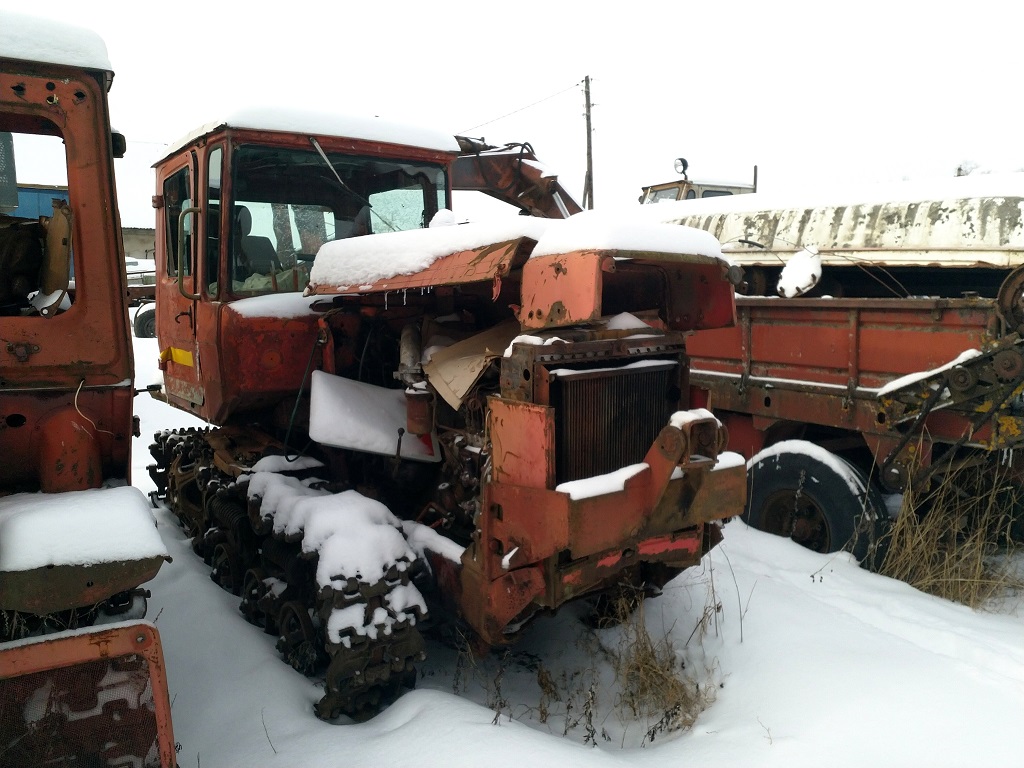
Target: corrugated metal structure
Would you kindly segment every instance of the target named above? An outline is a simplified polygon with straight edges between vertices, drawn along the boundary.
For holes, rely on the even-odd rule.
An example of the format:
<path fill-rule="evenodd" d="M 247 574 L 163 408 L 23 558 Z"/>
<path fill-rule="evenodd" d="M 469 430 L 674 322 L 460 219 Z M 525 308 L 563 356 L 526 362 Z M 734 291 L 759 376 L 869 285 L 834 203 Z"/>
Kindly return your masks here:
<path fill-rule="evenodd" d="M 807 247 L 818 250 L 826 277 L 819 293 L 850 296 L 958 295 L 969 290 L 993 297 L 1008 270 L 1024 264 L 1024 173 L 948 179 L 926 186 L 904 184 L 823 200 L 827 196 L 804 193 L 799 197 L 758 194 L 651 206 L 652 212 L 661 221 L 705 229 L 722 241 L 724 253 L 748 271 L 749 294 L 774 294 L 777 272 L 792 255 Z"/>

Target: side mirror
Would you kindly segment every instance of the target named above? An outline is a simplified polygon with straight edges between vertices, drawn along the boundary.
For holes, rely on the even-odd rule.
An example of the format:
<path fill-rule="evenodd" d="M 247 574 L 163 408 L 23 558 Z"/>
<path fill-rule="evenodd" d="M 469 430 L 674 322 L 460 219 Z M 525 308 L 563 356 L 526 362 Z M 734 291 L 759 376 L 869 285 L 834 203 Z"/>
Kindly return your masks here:
<path fill-rule="evenodd" d="M 116 130 L 112 130 L 111 135 L 112 153 L 114 158 L 123 158 L 126 153 L 127 144 L 125 136 Z"/>

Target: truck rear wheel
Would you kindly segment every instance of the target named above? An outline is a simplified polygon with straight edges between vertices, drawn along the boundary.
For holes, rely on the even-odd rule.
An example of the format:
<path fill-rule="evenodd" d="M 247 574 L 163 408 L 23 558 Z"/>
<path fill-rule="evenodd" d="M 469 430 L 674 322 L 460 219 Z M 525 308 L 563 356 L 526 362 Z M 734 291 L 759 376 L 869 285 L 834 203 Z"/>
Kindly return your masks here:
<path fill-rule="evenodd" d="M 743 519 L 754 528 L 777 535 L 785 536 L 814 551 L 824 553 L 847 549 L 865 566 L 874 569 L 880 565 L 881 551 L 888 517 L 880 494 L 859 469 L 840 457 L 810 442 L 791 440 L 778 443 L 755 455 L 748 464 L 748 503 Z"/>
<path fill-rule="evenodd" d="M 147 307 L 139 311 L 135 316 L 133 325 L 136 337 L 141 338 L 155 338 L 156 325 L 155 308 L 151 307 Z"/>

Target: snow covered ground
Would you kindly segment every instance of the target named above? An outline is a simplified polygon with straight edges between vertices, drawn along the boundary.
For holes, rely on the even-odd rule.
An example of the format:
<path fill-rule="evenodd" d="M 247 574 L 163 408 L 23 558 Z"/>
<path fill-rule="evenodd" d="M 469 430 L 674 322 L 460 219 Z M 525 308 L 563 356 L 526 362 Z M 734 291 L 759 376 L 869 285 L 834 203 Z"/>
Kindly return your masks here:
<path fill-rule="evenodd" d="M 725 539 L 698 570 L 680 576 L 643 609 L 652 639 L 670 638 L 680 663 L 713 701 L 689 731 L 647 734 L 654 723 L 621 716 L 608 653 L 620 643 L 620 630 L 591 630 L 572 608 L 536 622 L 510 652 L 475 660 L 432 640 L 417 688 L 368 723 L 323 724 L 311 710 L 320 695 L 317 681 L 304 678 L 280 661 L 271 638 L 245 622 L 237 609 L 238 599 L 218 588 L 168 512 L 158 510 L 159 530 L 173 559 L 151 584 L 150 617 L 161 632 L 168 668 L 180 768 L 367 766 L 679 766 L 980 766 L 1024 766 L 1024 605 L 1019 596 L 1008 599 L 999 611 L 977 612 L 917 592 L 904 584 L 862 571 L 847 555 L 821 556 L 733 521 L 725 526 Z M 150 492 L 148 443 L 155 430 L 198 424 L 197 420 L 141 394 L 135 401 L 143 431 L 135 446 L 134 484 Z M 136 339 L 137 387 L 158 380 L 156 340 Z M 590 718 L 596 743 L 588 743 L 585 699 L 594 691 Z M 537 681 L 542 668 L 554 683 L 554 695 L 545 695 Z"/>

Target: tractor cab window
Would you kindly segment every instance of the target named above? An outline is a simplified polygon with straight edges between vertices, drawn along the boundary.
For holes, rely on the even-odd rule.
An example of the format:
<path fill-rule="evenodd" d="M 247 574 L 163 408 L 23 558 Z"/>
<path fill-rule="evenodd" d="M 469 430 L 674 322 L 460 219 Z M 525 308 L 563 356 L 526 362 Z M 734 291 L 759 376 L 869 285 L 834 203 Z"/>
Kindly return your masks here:
<path fill-rule="evenodd" d="M 335 236 L 335 219 L 332 211 L 322 206 L 243 200 L 235 203 L 232 210 L 233 242 L 232 266 L 235 292 L 249 294 L 257 293 L 301 291 L 308 281 L 309 265 L 321 245 Z"/>
<path fill-rule="evenodd" d="M 206 228 L 205 270 L 207 285 L 207 291 L 210 296 L 216 296 L 217 292 L 218 270 L 218 256 L 220 247 L 221 193 L 221 167 L 223 152 L 222 147 L 217 147 L 209 152 L 207 164 L 207 190 L 206 194 L 207 208 L 205 212 Z"/>
<path fill-rule="evenodd" d="M 47 121 L 24 121 L 25 130 L 37 132 L 6 131 L 0 122 L 0 316 L 51 317 L 71 308 L 75 290 L 72 241 L 73 218 L 67 181 L 67 162 L 64 144 L 57 126 Z"/>
<path fill-rule="evenodd" d="M 447 207 L 446 175 L 441 166 L 423 163 L 408 163 L 377 158 L 327 153 L 326 160 L 311 146 L 309 150 L 246 145 L 236 148 L 232 160 L 232 182 L 231 233 L 228 248 L 233 293 L 240 296 L 303 290 L 308 282 L 309 270 L 319 248 L 327 241 L 373 233 L 400 231 L 426 227 L 439 208 Z"/>
<path fill-rule="evenodd" d="M 191 275 L 191 227 L 192 217 L 184 217 L 184 233 L 185 239 L 183 252 L 182 265 L 178 265 L 179 255 L 179 221 L 182 210 L 191 206 L 191 188 L 189 168 L 185 167 L 164 180 L 163 189 L 167 250 L 166 269 L 169 276 L 176 277 L 180 268 L 182 276 Z"/>

